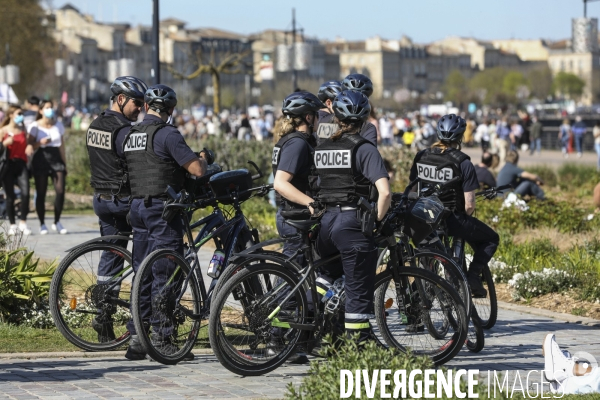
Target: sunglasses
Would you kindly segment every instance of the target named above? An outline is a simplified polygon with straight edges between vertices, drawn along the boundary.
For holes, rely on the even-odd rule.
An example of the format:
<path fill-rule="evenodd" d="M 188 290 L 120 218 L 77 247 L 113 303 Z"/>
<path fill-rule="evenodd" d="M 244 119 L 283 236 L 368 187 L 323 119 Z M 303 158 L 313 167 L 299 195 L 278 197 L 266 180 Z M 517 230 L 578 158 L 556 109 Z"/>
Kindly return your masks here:
<path fill-rule="evenodd" d="M 131 98 L 132 101 L 136 107 L 142 107 L 144 103 L 143 101 L 136 99 Z"/>

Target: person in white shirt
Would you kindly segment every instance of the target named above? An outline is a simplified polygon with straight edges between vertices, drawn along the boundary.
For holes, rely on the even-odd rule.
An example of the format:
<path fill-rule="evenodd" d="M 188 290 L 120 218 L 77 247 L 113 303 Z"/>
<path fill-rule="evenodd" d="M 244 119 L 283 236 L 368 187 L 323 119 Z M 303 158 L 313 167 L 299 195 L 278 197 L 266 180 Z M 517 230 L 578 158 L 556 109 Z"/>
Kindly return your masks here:
<path fill-rule="evenodd" d="M 577 352 L 574 357 L 567 351 L 561 350 L 555 339 L 555 335 L 551 333 L 546 335 L 542 349 L 545 361 L 544 372 L 545 377 L 551 384 L 551 391 L 562 396 L 566 394 L 577 394 L 600 393 L 600 370 L 597 365 L 593 366 L 590 362 L 596 361 L 588 359 L 583 362 L 578 362 Z M 590 354 L 581 354 L 589 358 Z"/>
<path fill-rule="evenodd" d="M 52 178 L 53 185 L 56 193 L 54 205 L 54 222 L 51 227 L 53 231 L 63 234 L 67 234 L 67 229 L 61 224 L 60 219 L 64 204 L 66 184 L 65 180 L 67 172 L 64 142 L 63 143 L 64 127 L 61 122 L 57 120 L 52 100 L 44 100 L 41 104 L 41 108 L 36 121 L 30 125 L 28 142 L 32 145 L 31 151 L 35 151 L 32 161 L 32 169 L 36 190 L 36 199 L 35 203 L 37 215 L 40 222 L 40 234 L 47 234 L 48 230 L 45 224 L 45 202 L 48 183 L 48 178 Z"/>
<path fill-rule="evenodd" d="M 482 123 L 477 126 L 476 131 L 476 136 L 480 139 L 481 147 L 483 152 L 486 152 L 490 146 L 490 136 L 488 126 L 488 121 L 484 120 Z"/>
<path fill-rule="evenodd" d="M 393 139 L 393 128 L 392 123 L 387 116 L 382 116 L 379 120 L 379 128 L 381 140 L 383 146 L 391 146 Z"/>

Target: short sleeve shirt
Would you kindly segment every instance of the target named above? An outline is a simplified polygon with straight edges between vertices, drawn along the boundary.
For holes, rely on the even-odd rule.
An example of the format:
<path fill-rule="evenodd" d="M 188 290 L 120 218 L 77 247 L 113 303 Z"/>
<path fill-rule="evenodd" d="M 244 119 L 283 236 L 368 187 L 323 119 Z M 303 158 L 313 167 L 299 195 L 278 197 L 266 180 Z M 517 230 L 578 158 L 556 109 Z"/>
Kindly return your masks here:
<path fill-rule="evenodd" d="M 125 158 L 123 150 L 123 146 L 125 139 L 131 128 L 131 121 L 126 118 L 122 114 L 112 110 L 106 110 L 104 115 L 117 117 L 120 120 L 125 124 L 129 124 L 130 126 L 126 126 L 120 129 L 119 130 L 115 139 L 115 149 L 117 154 L 121 159 L 125 160 Z"/>
<path fill-rule="evenodd" d="M 476 165 L 475 167 L 477 178 L 480 183 L 485 185 L 489 187 L 495 187 L 496 185 L 496 180 L 490 171 L 486 168 Z"/>
<path fill-rule="evenodd" d="M 293 175 L 301 175 L 310 173 L 311 159 L 311 150 L 309 144 L 301 138 L 296 137 L 289 140 L 285 143 L 280 152 L 280 158 L 277 170 L 281 170 L 289 173 Z"/>
<path fill-rule="evenodd" d="M 498 174 L 497 181 L 498 186 L 501 186 L 509 184 L 515 186 L 524 171 L 524 170 L 518 167 L 514 164 L 506 162 L 504 166 Z"/>
<path fill-rule="evenodd" d="M 389 178 L 388 172 L 385 168 L 382 157 L 376 147 L 369 144 L 362 144 L 356 152 L 356 165 L 358 170 L 373 184 L 381 178 Z"/>
<path fill-rule="evenodd" d="M 371 123 L 370 122 L 366 122 L 360 132 L 360 136 L 364 138 L 370 142 L 374 145 L 377 146 L 377 130 L 375 126 Z"/>
<path fill-rule="evenodd" d="M 186 143 L 183 137 L 176 127 L 172 126 L 165 126 L 156 132 L 154 139 L 154 151 L 156 155 L 166 161 L 174 160 L 181 166 L 182 166 L 193 160 L 198 158 L 197 156 Z M 162 119 L 154 115 L 147 114 L 139 125 L 146 125 L 158 122 L 163 122 Z"/>
<path fill-rule="evenodd" d="M 463 180 L 462 184 L 462 188 L 464 192 L 470 192 L 479 189 L 479 183 L 475 169 L 472 163 L 469 159 L 461 161 L 460 167 L 461 173 Z M 413 162 L 410 173 L 409 180 L 412 181 L 417 178 L 417 169 L 416 162 Z M 417 155 L 418 158 L 422 152 Z"/>
<path fill-rule="evenodd" d="M 50 138 L 50 143 L 41 146 L 41 148 L 50 147 L 60 147 L 62 143 L 62 137 L 65 131 L 63 125 L 60 121 L 56 121 L 54 125 L 48 128 L 43 127 L 39 126 L 39 122 L 35 120 L 29 127 L 29 134 L 36 139 L 36 142 L 40 142 L 43 138 Z"/>

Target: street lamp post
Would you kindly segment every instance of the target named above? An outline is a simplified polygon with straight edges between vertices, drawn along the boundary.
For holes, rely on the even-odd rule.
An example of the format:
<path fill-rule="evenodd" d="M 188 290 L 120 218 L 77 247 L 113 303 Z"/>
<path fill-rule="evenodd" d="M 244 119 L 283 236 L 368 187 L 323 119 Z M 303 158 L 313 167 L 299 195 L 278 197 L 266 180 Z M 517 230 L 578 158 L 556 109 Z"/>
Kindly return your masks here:
<path fill-rule="evenodd" d="M 159 46 L 159 0 L 153 0 L 153 21 L 152 32 L 153 54 L 153 60 L 152 75 L 154 79 L 154 83 L 156 84 L 160 83 L 160 69 Z"/>

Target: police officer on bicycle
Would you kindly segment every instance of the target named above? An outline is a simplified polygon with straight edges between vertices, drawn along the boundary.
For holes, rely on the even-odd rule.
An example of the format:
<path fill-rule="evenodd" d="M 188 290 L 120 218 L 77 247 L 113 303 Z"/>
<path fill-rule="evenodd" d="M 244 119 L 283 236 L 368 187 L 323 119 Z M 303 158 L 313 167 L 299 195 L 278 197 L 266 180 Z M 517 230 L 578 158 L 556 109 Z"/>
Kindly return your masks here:
<path fill-rule="evenodd" d="M 130 218 L 134 236 L 133 245 L 133 267 L 136 272 L 144 259 L 150 252 L 164 247 L 178 251 L 183 255 L 183 240 L 184 226 L 181 218 L 173 218 L 169 223 L 162 218 L 166 189 L 169 185 L 177 192 L 183 189 L 186 172 L 197 177 L 204 175 L 207 167 L 206 161 L 191 150 L 176 127 L 166 121 L 170 120 L 177 102 L 176 93 L 169 86 L 159 84 L 149 87 L 145 94 L 145 109 L 147 114 L 141 123 L 133 127 L 126 137 L 123 147 L 128 166 L 132 200 Z M 172 354 L 178 351 L 176 343 L 171 342 L 170 332 L 160 331 L 152 331 L 152 342 L 165 354 Z M 133 336 L 126 357 L 133 360 L 145 358 L 145 352 L 136 334 L 134 323 L 130 321 L 127 327 Z M 146 298 L 142 299 L 142 318 L 150 320 L 151 299 L 156 293 L 148 293 Z M 173 264 L 159 266 L 164 269 L 175 268 Z M 184 360 L 194 359 L 191 352 Z M 155 282 L 156 286 L 160 287 L 161 282 Z"/>
<path fill-rule="evenodd" d="M 371 337 L 371 329 L 369 319 L 373 317 L 374 282 L 377 259 L 377 249 L 372 235 L 375 221 L 383 219 L 390 205 L 391 199 L 389 177 L 382 158 L 374 144 L 358 134 L 368 117 L 371 109 L 367 96 L 359 91 L 348 90 L 338 94 L 333 103 L 333 110 L 339 129 L 332 137 L 318 146 L 315 151 L 315 164 L 320 180 L 319 204 L 327 208 L 321 220 L 321 228 L 317 241 L 317 249 L 322 258 L 330 257 L 336 253 L 341 253 L 341 262 L 323 266 L 317 285 L 320 294 L 324 294 L 323 279 L 330 284 L 345 274 L 346 301 L 345 306 L 345 328 L 348 333 L 359 333 L 359 340 L 363 341 Z M 358 205 L 364 202 L 369 202 L 372 211 L 368 211 Z"/>
<path fill-rule="evenodd" d="M 373 85 L 371 79 L 362 74 L 354 73 L 356 74 L 351 74 L 345 77 L 342 83 L 343 90 L 350 90 L 359 92 L 365 95 L 367 98 L 371 96 L 373 92 Z M 378 137 L 377 128 L 372 123 L 368 121 L 368 115 L 361 127 L 359 134 L 361 136 L 377 146 Z"/>
<path fill-rule="evenodd" d="M 314 94 L 302 90 L 286 97 L 283 103 L 282 112 L 285 117 L 281 124 L 280 138 L 273 148 L 272 163 L 274 177 L 274 186 L 278 208 L 276 218 L 277 228 L 280 236 L 294 236 L 297 232 L 295 228 L 285 223 L 284 219 L 281 215 L 281 210 L 306 209 L 314 201 L 313 197 L 316 193 L 316 173 L 313 159 L 315 143 L 312 130 L 317 118 L 318 111 L 323 108 L 323 104 Z M 285 241 L 283 252 L 286 256 L 291 257 L 303 246 L 300 238 Z M 304 257 L 300 254 L 297 259 L 302 265 L 305 261 Z"/>
<path fill-rule="evenodd" d="M 454 212 L 447 219 L 448 235 L 463 238 L 474 250 L 473 258 L 468 271 L 467 278 L 473 297 L 486 297 L 487 292 L 482 283 L 480 276 L 484 266 L 488 264 L 496 250 L 499 243 L 499 235 L 486 224 L 471 216 L 475 210 L 475 190 L 480 189 L 475 169 L 468 155 L 460 151 L 462 139 L 466 128 L 466 123 L 464 119 L 453 114 L 443 116 L 438 122 L 437 127 L 438 141 L 429 149 L 423 150 L 417 154 L 411 167 L 410 180 L 421 178 L 420 190 L 426 187 L 449 181 L 458 176 L 460 179 L 448 185 L 439 197 L 446 207 Z"/>
<path fill-rule="evenodd" d="M 128 179 L 127 168 L 122 149 L 123 142 L 132 125 L 136 121 L 144 103 L 144 94 L 148 87 L 142 80 L 132 76 L 123 76 L 116 79 L 111 85 L 112 97 L 112 104 L 111 108 L 101 113 L 90 125 L 86 135 L 86 145 L 90 161 L 91 177 L 90 181 L 94 191 L 93 204 L 94 212 L 98 216 L 101 236 L 114 235 L 124 232 L 130 232 L 130 227 L 126 218 L 129 208 L 130 187 Z M 110 279 L 123 269 L 123 258 L 106 251 L 102 255 L 98 265 L 97 279 L 99 284 Z M 99 315 L 92 320 L 92 327 L 98 332 L 98 340 L 101 344 L 115 339 L 111 315 Z M 127 247 L 127 240 L 112 240 L 107 241 L 123 247 Z"/>

